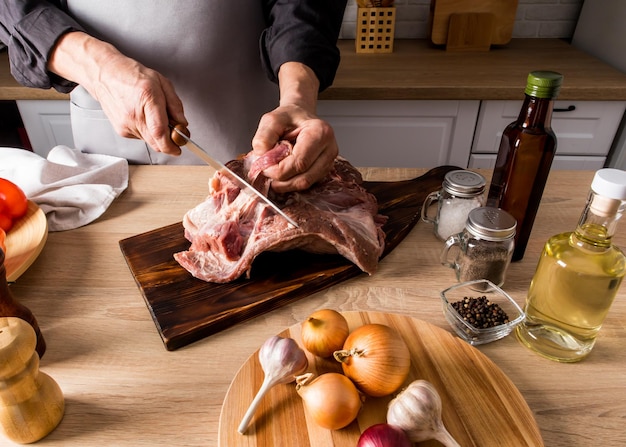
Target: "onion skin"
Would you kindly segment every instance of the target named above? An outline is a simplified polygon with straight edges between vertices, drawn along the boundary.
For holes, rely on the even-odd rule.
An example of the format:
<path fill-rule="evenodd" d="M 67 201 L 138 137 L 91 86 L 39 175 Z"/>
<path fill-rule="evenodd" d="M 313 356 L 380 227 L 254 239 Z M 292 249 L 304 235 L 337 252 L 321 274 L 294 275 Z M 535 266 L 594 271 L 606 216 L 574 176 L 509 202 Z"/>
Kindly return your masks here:
<path fill-rule="evenodd" d="M 333 352 L 341 349 L 349 333 L 349 329 L 347 321 L 341 313 L 331 309 L 321 309 L 311 314 L 302 324 L 301 333 L 302 343 L 305 349 L 317 356 L 324 358 L 332 356 Z"/>
<path fill-rule="evenodd" d="M 349 377 L 362 392 L 373 397 L 380 397 L 390 395 L 399 389 L 408 377 L 411 363 L 410 352 L 406 344 L 398 332 L 388 326 L 380 324 L 366 324 L 352 331 L 346 340 L 342 351 L 335 351 L 334 356 L 337 361 L 341 362 L 344 374 Z"/>
<path fill-rule="evenodd" d="M 381 423 L 370 426 L 362 433 L 359 439 L 356 447 L 412 447 L 413 445 L 405 432 L 400 428 L 390 424 L 385 423 Z"/>
<path fill-rule="evenodd" d="M 343 428 L 350 424 L 357 416 L 362 406 L 362 397 L 350 379 L 341 374 L 330 372 L 318 376 L 313 379 L 313 373 L 305 374 L 296 378 L 296 390 L 303 400 L 304 408 L 317 425 L 331 430 L 335 430 Z"/>

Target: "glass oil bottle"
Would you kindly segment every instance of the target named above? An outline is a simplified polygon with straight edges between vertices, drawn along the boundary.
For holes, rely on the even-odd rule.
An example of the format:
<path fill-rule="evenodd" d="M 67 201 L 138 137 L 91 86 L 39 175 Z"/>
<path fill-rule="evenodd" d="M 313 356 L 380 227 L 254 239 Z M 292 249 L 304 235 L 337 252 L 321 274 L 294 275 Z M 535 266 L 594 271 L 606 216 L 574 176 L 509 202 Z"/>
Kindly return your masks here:
<path fill-rule="evenodd" d="M 528 74 L 524 101 L 517 119 L 505 128 L 502 135 L 488 195 L 487 206 L 501 208 L 513 215 L 517 221 L 517 229 L 515 239 L 515 248 L 512 260 L 517 261 L 522 259 L 528 242 L 534 221 L 557 147 L 557 138 L 551 127 L 554 100 L 558 95 L 563 79 L 561 74 L 550 71 L 535 71 Z"/>
<path fill-rule="evenodd" d="M 615 169 L 601 169 L 595 174 L 587 202 L 575 231 L 556 235 L 546 242 L 529 289 L 526 305 L 526 321 L 517 328 L 517 337 L 527 347 L 545 357 L 562 362 L 575 362 L 584 358 L 590 353 L 626 272 L 626 258 L 623 252 L 611 242 L 617 225 L 626 207 L 626 171 Z"/>

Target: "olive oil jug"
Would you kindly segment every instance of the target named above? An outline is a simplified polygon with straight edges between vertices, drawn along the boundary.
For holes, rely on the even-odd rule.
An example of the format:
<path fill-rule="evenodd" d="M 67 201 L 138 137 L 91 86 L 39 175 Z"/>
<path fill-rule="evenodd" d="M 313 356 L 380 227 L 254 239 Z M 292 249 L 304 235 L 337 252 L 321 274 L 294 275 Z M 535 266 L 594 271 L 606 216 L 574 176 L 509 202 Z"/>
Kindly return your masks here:
<path fill-rule="evenodd" d="M 611 242 L 618 222 L 626 206 L 626 171 L 608 168 L 597 171 L 593 179 L 587 201 L 575 231 L 555 235 L 546 242 L 529 289 L 525 308 L 526 320 L 517 329 L 517 338 L 528 348 L 550 359 L 562 362 L 575 362 L 584 358 L 591 352 L 601 327 L 607 315 L 626 272 L 626 258 L 623 252 Z"/>

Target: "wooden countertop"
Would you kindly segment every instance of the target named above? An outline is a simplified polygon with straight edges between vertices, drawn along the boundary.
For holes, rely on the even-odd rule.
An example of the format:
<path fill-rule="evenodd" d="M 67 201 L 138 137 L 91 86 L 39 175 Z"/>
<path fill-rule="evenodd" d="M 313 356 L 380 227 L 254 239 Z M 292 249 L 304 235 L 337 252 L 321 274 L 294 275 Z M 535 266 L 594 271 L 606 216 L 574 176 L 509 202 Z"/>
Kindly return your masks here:
<path fill-rule="evenodd" d="M 405 314 L 449 330 L 441 309 L 438 292 L 455 281 L 453 271 L 438 264 L 442 243 L 435 238 L 429 225 L 419 223 L 399 246 L 381 262 L 379 271 L 371 277 L 361 276 L 172 352 L 166 350 L 119 248 L 118 240 L 180 221 L 183 213 L 204 199 L 212 169 L 199 166 L 132 166 L 129 187 L 96 222 L 75 230 L 51 233 L 39 258 L 11 288 L 13 295 L 36 314 L 49 346 L 40 367 L 60 384 L 66 399 L 66 414 L 59 427 L 42 442 L 47 446 L 79 447 L 104 445 L 129 446 L 216 446 L 220 409 L 228 387 L 240 367 L 267 338 L 302 320 L 318 308 L 327 307 L 345 311 L 366 310 Z M 590 357 L 577 364 L 562 364 L 546 360 L 523 347 L 513 336 L 479 347 L 516 385 L 533 411 L 547 447 L 569 447 L 595 445 L 614 447 L 623 445 L 626 386 L 626 288 L 622 285 Z M 574 229 L 594 172 L 552 171 L 524 261 L 512 264 L 504 288 L 522 305 L 544 241 L 554 233 Z M 419 176 L 424 169 L 370 169 L 363 170 L 369 180 L 400 180 Z M 626 247 L 626 229 L 622 223 L 614 242 Z"/>
<path fill-rule="evenodd" d="M 521 99 L 528 72 L 537 69 L 549 69 L 564 73 L 565 79 L 559 98 L 566 100 L 626 100 L 626 75 L 560 39 L 515 39 L 503 47 L 493 48 L 487 52 L 449 52 L 433 46 L 425 40 L 395 40 L 394 52 L 389 54 L 356 54 L 353 40 L 340 40 L 339 45 L 342 55 L 342 60 L 333 86 L 320 95 L 320 99 L 334 100 L 423 99 L 481 100 L 498 99 Z M 31 99 L 64 99 L 68 97 L 53 91 L 30 89 L 18 85 L 8 71 L 7 52 L 0 54 L 0 100 Z"/>
<path fill-rule="evenodd" d="M 441 48 L 435 48 L 426 40 L 395 40 L 392 54 L 356 54 L 353 41 L 341 41 L 339 45 L 342 53 L 342 61 L 333 86 L 321 95 L 320 99 L 420 99 L 489 100 L 522 99 L 527 76 L 530 71 L 539 69 L 556 71 L 564 74 L 564 83 L 558 99 L 571 100 L 626 100 L 626 75 L 559 39 L 514 39 L 506 47 L 494 48 L 487 52 L 448 52 Z"/>
<path fill-rule="evenodd" d="M 68 99 L 69 95 L 62 94 L 52 89 L 48 90 L 31 88 L 24 87 L 17 82 L 10 73 L 10 68 L 8 60 L 8 51 L 0 51 L 0 100 L 19 100 L 24 99 L 39 100 Z"/>

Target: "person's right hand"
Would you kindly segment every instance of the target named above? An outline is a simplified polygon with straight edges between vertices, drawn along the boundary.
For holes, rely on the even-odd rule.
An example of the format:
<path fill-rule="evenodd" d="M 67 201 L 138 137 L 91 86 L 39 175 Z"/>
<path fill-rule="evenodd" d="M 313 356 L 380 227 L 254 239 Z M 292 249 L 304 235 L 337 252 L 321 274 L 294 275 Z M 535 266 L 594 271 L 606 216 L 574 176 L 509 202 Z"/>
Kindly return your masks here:
<path fill-rule="evenodd" d="M 188 126 L 182 103 L 170 81 L 159 73 L 124 55 L 111 45 L 81 32 L 71 32 L 61 37 L 54 48 L 48 63 L 49 70 L 65 78 L 81 85 L 99 102 L 117 133 L 124 137 L 142 139 L 154 150 L 172 155 L 180 155 L 181 149 L 170 139 L 169 121 Z"/>

